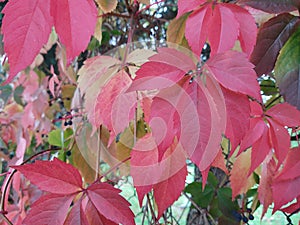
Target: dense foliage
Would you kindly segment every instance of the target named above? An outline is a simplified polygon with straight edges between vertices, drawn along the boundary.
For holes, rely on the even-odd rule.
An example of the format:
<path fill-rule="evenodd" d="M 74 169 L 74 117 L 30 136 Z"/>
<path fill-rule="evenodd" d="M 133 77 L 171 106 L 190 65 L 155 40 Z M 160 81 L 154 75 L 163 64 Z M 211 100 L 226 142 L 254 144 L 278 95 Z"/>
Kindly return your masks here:
<path fill-rule="evenodd" d="M 191 209 L 196 209 L 201 215 L 202 224 L 241 224 L 253 220 L 253 213 L 262 203 L 264 215 L 271 205 L 274 211 L 282 211 L 291 225 L 292 219 L 300 210 L 300 86 L 300 20 L 299 16 L 300 4 L 299 0 L 244 0 L 236 1 L 198 0 L 189 1 L 109 0 L 2 0 L 0 6 L 2 10 L 1 25 L 4 46 L 1 71 L 0 101 L 1 195 L 0 210 L 1 224 L 70 224 L 74 225 L 113 224 L 135 224 L 136 212 L 132 212 L 129 201 L 134 197 L 139 203 L 141 212 L 150 224 L 177 223 L 170 208 L 181 195 L 189 200 Z M 120 195 L 119 185 L 126 181 L 133 185 L 136 194 L 130 198 Z M 190 183 L 186 178 L 191 167 L 196 167 L 201 173 L 201 179 Z"/>

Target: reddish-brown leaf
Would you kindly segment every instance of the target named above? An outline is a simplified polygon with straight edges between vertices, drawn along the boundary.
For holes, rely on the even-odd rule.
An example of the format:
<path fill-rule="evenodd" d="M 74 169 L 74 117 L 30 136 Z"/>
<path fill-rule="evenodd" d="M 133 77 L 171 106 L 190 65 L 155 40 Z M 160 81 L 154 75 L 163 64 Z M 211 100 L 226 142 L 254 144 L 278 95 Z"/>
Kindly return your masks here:
<path fill-rule="evenodd" d="M 258 76 L 270 73 L 273 69 L 280 50 L 293 32 L 295 24 L 300 20 L 297 17 L 290 14 L 284 13 L 286 14 L 281 14 L 275 17 L 270 19 L 269 21 L 265 22 L 259 30 L 256 42 L 256 45 L 252 53 L 250 58 L 251 62 L 255 65 L 255 70 Z"/>
<path fill-rule="evenodd" d="M 273 13 L 277 13 L 288 12 L 293 11 L 299 9 L 300 5 L 299 1 L 297 0 L 262 0 L 240 0 L 239 2 L 243 4 L 245 4 L 254 8 L 262 10 L 266 12 Z"/>
<path fill-rule="evenodd" d="M 95 207 L 99 213 L 109 220 L 110 220 L 116 223 L 121 223 L 125 225 L 134 225 L 134 216 L 132 212 L 129 207 L 130 205 L 119 193 L 121 191 L 108 184 L 104 183 L 100 183 L 98 184 L 93 184 L 87 188 L 87 194 L 91 202 Z"/>
<path fill-rule="evenodd" d="M 49 194 L 44 196 L 43 196 L 39 199 L 32 205 L 30 210 L 28 214 L 24 220 L 22 224 L 25 225 L 39 224 L 50 225 L 60 225 L 64 224 L 65 219 L 67 215 L 69 208 L 74 197 L 74 195 L 65 195 Z"/>
<path fill-rule="evenodd" d="M 9 1 L 3 10 L 5 15 L 3 19 L 2 30 L 4 37 L 3 39 L 4 43 L 4 49 L 8 56 L 10 66 L 9 79 L 5 82 L 10 82 L 15 76 L 19 72 L 24 69 L 33 62 L 36 56 L 47 41 L 53 25 L 53 20 L 50 15 L 50 0 L 29 0 L 19 1 L 13 0 L 15 1 Z"/>
<path fill-rule="evenodd" d="M 52 161 L 36 161 L 35 163 L 26 165 L 18 166 L 10 166 L 15 169 L 16 169 L 24 175 L 28 179 L 34 184 L 40 188 L 41 190 L 56 194 L 62 194 L 66 195 L 76 193 L 82 190 L 82 179 L 80 174 L 76 168 L 69 164 L 65 163 L 61 161 L 56 158 Z"/>

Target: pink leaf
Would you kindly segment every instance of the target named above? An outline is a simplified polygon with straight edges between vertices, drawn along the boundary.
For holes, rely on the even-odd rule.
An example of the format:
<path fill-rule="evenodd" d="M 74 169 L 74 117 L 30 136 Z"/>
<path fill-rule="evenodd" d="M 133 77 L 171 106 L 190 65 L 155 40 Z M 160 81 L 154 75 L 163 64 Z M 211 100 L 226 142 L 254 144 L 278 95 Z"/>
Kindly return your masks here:
<path fill-rule="evenodd" d="M 212 50 L 211 54 L 214 55 L 217 53 L 223 52 L 232 48 L 237 38 L 239 25 L 235 18 L 233 13 L 227 6 L 228 4 L 219 3 L 214 5 L 210 4 L 203 5 L 199 10 L 194 11 L 187 20 L 186 25 L 186 32 L 185 30 L 186 37 L 194 53 L 199 56 L 206 40 L 208 40 Z M 214 7 L 214 9 L 211 8 Z"/>
<path fill-rule="evenodd" d="M 296 127 L 300 125 L 300 111 L 295 107 L 287 103 L 281 103 L 283 104 L 278 104 L 268 110 L 266 114 L 273 118 L 273 120 L 277 121 L 279 123 L 283 126 L 294 127 Z"/>
<path fill-rule="evenodd" d="M 263 162 L 271 150 L 272 147 L 271 146 L 269 138 L 269 132 L 268 128 L 266 124 L 264 124 L 264 129 L 262 135 L 259 140 L 258 140 L 252 145 L 251 160 L 251 166 L 249 171 L 248 176 Z"/>
<path fill-rule="evenodd" d="M 268 120 L 270 127 L 270 138 L 271 144 L 274 150 L 275 150 L 275 154 L 278 160 L 278 163 L 281 164 L 286 157 L 290 148 L 290 136 L 286 128 L 271 119 L 268 119 Z"/>
<path fill-rule="evenodd" d="M 72 201 L 74 197 L 74 195 L 63 195 L 50 194 L 43 196 L 34 203 L 31 207 L 31 209 L 22 224 L 24 225 L 41 224 L 42 224 L 49 225 L 47 224 L 56 225 L 61 225 L 63 224 L 68 212 L 68 210 Z"/>
<path fill-rule="evenodd" d="M 247 97 L 247 96 L 237 93 L 236 93 L 222 87 L 222 91 L 224 95 L 226 106 L 227 123 L 226 128 L 225 134 L 229 139 L 231 143 L 231 147 L 233 151 L 234 151 L 241 141 L 246 134 L 246 133 L 249 129 L 250 123 L 250 103 Z"/>
<path fill-rule="evenodd" d="M 44 44 L 47 42 L 53 23 L 50 13 L 50 0 L 26 0 L 20 1 L 14 0 L 8 2 L 3 11 L 5 15 L 3 19 L 2 29 L 4 36 L 3 40 L 4 42 L 4 49 L 7 54 L 9 59 L 10 69 L 9 77 L 6 83 L 10 82 L 15 76 L 19 72 L 32 63 Z"/>
<path fill-rule="evenodd" d="M 149 58 L 150 61 L 143 64 L 140 69 L 136 72 L 137 75 L 128 91 L 159 89 L 170 87 L 177 83 L 188 71 L 195 69 L 196 65 L 192 58 L 180 51 L 176 49 L 168 48 L 159 48 L 157 54 Z"/>
<path fill-rule="evenodd" d="M 136 101 L 136 97 L 135 93 L 125 93 L 125 92 L 131 84 L 131 80 L 128 74 L 123 70 L 114 75 L 105 85 L 97 96 L 95 103 L 88 108 L 88 112 L 89 118 L 93 126 L 98 127 L 103 123 L 113 133 L 113 137 L 118 133 L 124 130 L 128 126 L 130 121 L 134 118 L 134 113 L 130 109 L 134 108 Z M 123 115 L 124 109 L 128 109 L 127 115 Z M 123 120 L 119 120 L 120 116 Z"/>
<path fill-rule="evenodd" d="M 110 220 L 106 219 L 103 215 L 98 212 L 94 204 L 89 200 L 87 203 L 85 210 L 85 214 L 89 223 L 89 225 L 97 224 L 98 225 L 118 225 L 117 223 L 113 222 Z"/>
<path fill-rule="evenodd" d="M 55 0 L 51 0 L 51 15 L 53 16 L 55 28 L 58 35 L 62 44 L 66 46 L 67 58 L 69 62 L 78 55 L 82 51 L 86 48 L 90 40 L 90 38 L 94 33 L 95 28 L 97 20 L 97 10 L 95 4 L 92 0 L 61 0 L 59 1 Z"/>
<path fill-rule="evenodd" d="M 245 9 L 244 9 L 237 5 L 233 4 L 227 4 L 226 6 L 233 12 L 236 20 L 239 24 L 239 33 L 238 38 L 241 44 L 244 53 L 245 52 L 249 57 L 252 52 L 254 48 L 255 42 L 256 44 L 257 30 L 257 26 L 254 17 Z"/>
<path fill-rule="evenodd" d="M 182 0 L 178 0 L 178 11 L 177 18 L 181 16 L 186 13 L 196 9 L 197 8 L 202 4 L 206 2 L 206 0 L 198 0 L 190 1 Z"/>
<path fill-rule="evenodd" d="M 75 193 L 79 192 L 82 188 L 82 179 L 80 174 L 77 169 L 75 169 L 72 165 L 64 163 L 56 158 L 52 161 L 37 161 L 33 164 L 24 165 L 20 166 L 10 166 L 15 169 L 16 169 L 24 175 L 28 179 L 42 190 L 56 194 L 62 194 L 66 195 Z"/>
<path fill-rule="evenodd" d="M 200 171 L 205 171 L 212 163 L 216 157 L 219 151 L 222 134 L 225 132 L 226 114 L 226 108 L 224 99 L 221 88 L 210 76 L 205 76 L 205 84 L 202 83 L 202 80 L 198 79 L 188 85 L 186 90 L 193 102 L 197 110 L 198 114 L 197 118 L 198 122 L 192 121 L 195 119 L 190 117 L 190 121 L 182 124 L 193 123 L 188 125 L 191 127 L 199 126 L 200 132 L 196 141 L 198 142 L 196 146 L 191 146 L 193 139 L 185 134 L 185 130 L 188 134 L 186 127 L 182 127 L 182 136 L 180 141 L 185 150 L 187 151 L 192 161 L 199 167 Z"/>
<path fill-rule="evenodd" d="M 124 198 L 119 195 L 120 190 L 119 190 L 108 184 L 104 183 L 100 183 L 98 184 L 94 184 L 88 187 L 87 192 L 88 197 L 95 207 L 99 213 L 108 219 L 116 223 L 121 223 L 124 225 L 134 225 L 134 216 L 132 212 L 129 207 L 130 205 Z"/>
<path fill-rule="evenodd" d="M 206 71 L 212 75 L 222 86 L 231 90 L 232 91 L 248 95 L 257 99 L 261 101 L 260 88 L 256 79 L 256 74 L 252 67 L 254 67 L 247 59 L 243 53 L 232 51 L 227 52 L 218 54 L 214 57 L 210 59 L 204 67 L 204 71 Z"/>
<path fill-rule="evenodd" d="M 154 196 L 157 204 L 158 210 L 158 218 L 160 218 L 165 210 L 177 200 L 181 194 L 185 186 L 185 181 L 187 174 L 186 162 L 186 158 L 183 150 L 181 146 L 176 142 L 174 142 L 165 154 L 162 160 L 168 160 L 168 162 L 165 166 L 166 179 L 159 183 L 154 185 L 153 190 L 154 188 Z M 171 168 L 173 164 L 179 166 L 177 172 L 173 174 L 173 170 L 169 168 Z M 176 158 L 171 155 L 176 151 L 180 151 L 182 154 L 178 154 Z"/>
<path fill-rule="evenodd" d="M 273 202 L 273 198 L 272 189 L 270 188 L 273 182 L 273 180 L 276 168 L 276 164 L 273 158 L 269 163 L 263 163 L 262 165 L 262 169 L 260 183 L 258 189 L 258 194 L 259 200 L 263 205 L 263 209 L 262 218 L 267 211 L 269 207 L 272 203 Z"/>
<path fill-rule="evenodd" d="M 83 209 L 82 207 L 82 203 L 81 199 L 76 202 L 75 202 L 68 215 L 66 221 L 65 219 L 64 225 L 89 225 L 89 224 Z"/>

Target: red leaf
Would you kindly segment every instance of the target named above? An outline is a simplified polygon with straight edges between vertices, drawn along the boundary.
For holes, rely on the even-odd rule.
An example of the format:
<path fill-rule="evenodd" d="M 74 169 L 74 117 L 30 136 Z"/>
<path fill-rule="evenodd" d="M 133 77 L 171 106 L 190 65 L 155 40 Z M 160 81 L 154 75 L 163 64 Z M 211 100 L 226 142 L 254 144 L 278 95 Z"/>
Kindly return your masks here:
<path fill-rule="evenodd" d="M 79 201 L 75 202 L 68 215 L 66 221 L 65 219 L 64 225 L 89 225 L 89 224 L 83 209 L 82 206 L 82 202 L 81 200 L 77 200 Z"/>
<path fill-rule="evenodd" d="M 223 92 L 226 105 L 226 109 L 227 121 L 225 134 L 229 139 L 231 143 L 231 149 L 234 151 L 246 134 L 246 133 L 249 129 L 250 123 L 250 103 L 247 96 L 242 94 L 236 93 L 224 88 L 222 88 L 222 92 Z"/>
<path fill-rule="evenodd" d="M 294 127 L 300 126 L 300 111 L 295 107 L 287 103 L 281 103 L 283 104 L 278 104 L 273 107 L 266 112 L 266 114 L 270 116 L 274 120 L 283 126 Z"/>
<path fill-rule="evenodd" d="M 275 150 L 275 154 L 278 160 L 278 164 L 281 164 L 286 157 L 290 148 L 290 136 L 287 130 L 282 126 L 276 122 L 271 120 L 272 119 L 268 119 L 269 124 L 270 126 L 269 131 L 270 129 L 270 138 L 271 144 L 274 150 Z"/>
<path fill-rule="evenodd" d="M 201 5 L 202 4 L 208 1 L 204 0 L 198 0 L 190 1 L 182 0 L 178 0 L 178 11 L 177 18 L 188 12 L 189 12 L 195 9 Z"/>
<path fill-rule="evenodd" d="M 238 38 L 240 42 L 241 46 L 243 50 L 247 55 L 248 56 L 252 53 L 254 46 L 256 42 L 257 34 L 257 26 L 254 18 L 247 10 L 240 7 L 234 4 L 229 4 L 227 5 L 226 5 L 234 14 L 236 20 L 239 24 L 239 31 Z"/>
<path fill-rule="evenodd" d="M 189 127 L 196 127 L 190 131 L 186 129 L 186 125 L 182 127 L 180 142 L 194 163 L 199 167 L 200 171 L 205 171 L 209 167 L 216 157 L 219 151 L 222 135 L 225 131 L 226 115 L 226 110 L 225 101 L 220 86 L 209 76 L 205 76 L 205 84 L 202 83 L 201 79 L 197 79 L 187 86 L 186 92 L 190 95 L 192 102 L 196 108 L 198 114 L 197 117 L 198 121 L 195 121 L 193 117 L 190 117 L 190 121 L 184 122 L 182 124 L 189 124 Z M 188 132 L 192 132 L 192 135 L 196 134 L 196 139 Z M 197 145 L 192 144 L 197 140 Z M 200 129 L 200 134 L 196 128 Z M 187 101 L 181 101 L 184 103 Z"/>
<path fill-rule="evenodd" d="M 296 148 L 292 148 L 289 152 L 287 157 L 284 163 L 284 167 L 276 177 L 276 181 L 292 180 L 298 178 L 296 177 L 300 177 L 300 147 Z"/>
<path fill-rule="evenodd" d="M 51 15 L 53 16 L 55 28 L 58 35 L 62 44 L 66 46 L 67 58 L 69 62 L 87 47 L 91 37 L 94 33 L 95 28 L 97 20 L 97 10 L 95 4 L 92 0 L 61 0 L 59 1 L 55 0 L 51 0 Z"/>
<path fill-rule="evenodd" d="M 160 162 L 163 166 L 165 175 L 162 177 L 163 181 L 159 183 L 154 185 L 153 190 L 154 188 L 154 194 L 155 200 L 157 204 L 158 210 L 158 218 L 160 218 L 165 210 L 177 200 L 181 194 L 185 186 L 185 181 L 187 174 L 186 162 L 186 158 L 182 146 L 175 141 L 170 147 L 165 154 L 161 162 Z"/>
<path fill-rule="evenodd" d="M 161 89 L 173 86 L 175 84 L 190 70 L 194 70 L 196 67 L 196 65 L 192 58 L 180 51 L 176 49 L 168 48 L 159 48 L 157 54 L 149 58 L 150 61 L 143 64 L 140 69 L 136 72 L 137 75 L 128 91 L 142 90 Z"/>
<path fill-rule="evenodd" d="M 218 54 L 214 57 L 209 60 L 204 67 L 204 71 L 210 74 L 224 87 L 229 89 L 234 92 L 245 94 L 255 98 L 260 101 L 261 99 L 260 88 L 256 79 L 256 74 L 253 69 L 253 65 L 249 62 L 243 53 L 233 51 L 229 51 L 224 53 Z"/>
<path fill-rule="evenodd" d="M 134 112 L 130 110 L 135 106 L 136 101 L 136 97 L 135 93 L 130 93 L 124 94 L 132 82 L 128 74 L 123 70 L 121 70 L 110 79 L 101 90 L 97 96 L 96 101 L 88 110 L 89 119 L 94 127 L 98 127 L 103 123 L 113 134 L 114 139 L 115 135 L 124 130 L 129 124 L 130 120 L 134 118 Z M 125 109 L 129 109 L 127 115 L 123 115 Z M 122 96 L 122 102 L 118 99 Z M 119 115 L 122 119 L 120 120 Z"/>
<path fill-rule="evenodd" d="M 64 224 L 64 221 L 67 215 L 70 205 L 74 197 L 74 195 L 63 195 L 50 194 L 43 196 L 34 203 L 31 207 L 31 209 L 22 224 L 24 225 L 41 224 L 42 224 L 49 225 L 47 224 L 55 225 L 59 225 Z"/>
<path fill-rule="evenodd" d="M 33 164 L 24 165 L 20 166 L 10 166 L 15 169 L 16 169 L 24 175 L 28 179 L 34 184 L 40 188 L 41 190 L 56 194 L 62 194 L 66 195 L 76 193 L 82 190 L 82 179 L 80 174 L 77 169 L 75 169 L 72 165 L 64 163 L 56 158 L 52 161 L 37 161 Z"/>
<path fill-rule="evenodd" d="M 294 203 L 280 210 L 287 213 L 294 213 L 298 211 L 300 207 L 300 196 L 298 197 L 297 198 L 297 202 Z"/>
<path fill-rule="evenodd" d="M 19 1 L 15 0 L 13 1 L 9 1 L 3 10 L 4 15 L 2 29 L 4 37 L 3 39 L 4 43 L 4 49 L 7 54 L 9 59 L 10 69 L 9 77 L 6 83 L 10 82 L 15 76 L 19 72 L 31 64 L 43 46 L 47 42 L 53 23 L 50 13 L 50 0 L 27 0 Z"/>
<path fill-rule="evenodd" d="M 250 175 L 265 159 L 270 152 L 272 147 L 270 143 L 269 136 L 269 132 L 268 127 L 263 121 L 261 122 L 265 124 L 264 125 L 262 136 L 252 145 L 251 162 L 251 166 L 248 175 Z"/>
<path fill-rule="evenodd" d="M 265 216 L 264 215 L 267 211 L 269 207 L 272 203 L 273 202 L 273 198 L 272 189 L 270 188 L 273 182 L 273 178 L 275 173 L 276 168 L 276 164 L 273 158 L 272 160 L 268 163 L 263 163 L 262 165 L 262 169 L 260 181 L 258 189 L 258 196 L 259 200 L 263 206 L 263 210 L 262 215 L 261 217 Z"/>
<path fill-rule="evenodd" d="M 212 50 L 211 55 L 231 49 L 233 47 L 238 35 L 238 31 L 239 25 L 234 16 L 233 12 L 228 8 L 226 4 L 218 3 L 220 4 L 207 4 L 203 6 L 198 10 L 194 11 L 189 17 L 186 22 L 186 29 L 185 34 L 190 46 L 195 54 L 200 56 L 204 43 L 208 40 Z M 214 9 L 211 8 L 214 7 Z"/>
<path fill-rule="evenodd" d="M 273 212 L 277 211 L 279 209 L 284 205 L 291 201 L 295 198 L 300 196 L 299 188 L 300 184 L 300 176 L 292 180 L 288 180 L 278 181 L 275 179 L 272 186 L 274 203 L 274 207 Z"/>
<path fill-rule="evenodd" d="M 108 219 L 116 223 L 121 223 L 125 225 L 134 225 L 134 216 L 132 212 L 129 207 L 130 205 L 123 197 L 119 195 L 120 190 L 119 190 L 108 184 L 104 183 L 97 184 L 93 184 L 87 188 L 87 194 L 90 200 L 100 214 L 101 214 Z"/>
<path fill-rule="evenodd" d="M 286 13 L 287 14 L 281 14 L 271 19 L 263 24 L 259 30 L 257 38 L 256 45 L 250 59 L 255 66 L 255 70 L 259 76 L 270 73 L 273 69 L 278 56 L 279 52 L 292 33 L 294 29 L 295 24 L 299 21 L 297 17 L 291 15 Z"/>
<path fill-rule="evenodd" d="M 140 205 L 142 205 L 142 202 L 145 195 L 152 189 L 153 185 L 159 182 L 160 172 L 158 164 L 158 151 L 156 143 L 154 139 L 151 134 L 146 134 L 144 137 L 139 139 L 135 145 L 131 152 L 130 173 L 133 179 L 135 188 L 136 188 Z"/>
<path fill-rule="evenodd" d="M 93 203 L 89 200 L 87 203 L 86 207 L 85 212 L 87 219 L 88 220 L 90 225 L 95 225 L 93 224 L 102 225 L 118 225 L 117 223 L 113 222 L 110 220 L 106 219 L 103 215 L 99 213 Z"/>

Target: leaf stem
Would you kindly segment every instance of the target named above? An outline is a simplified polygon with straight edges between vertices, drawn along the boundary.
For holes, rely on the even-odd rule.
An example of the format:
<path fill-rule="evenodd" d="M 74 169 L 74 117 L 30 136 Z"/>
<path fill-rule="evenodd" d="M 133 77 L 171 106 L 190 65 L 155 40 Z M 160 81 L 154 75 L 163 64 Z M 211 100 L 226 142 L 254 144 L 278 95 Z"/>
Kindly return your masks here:
<path fill-rule="evenodd" d="M 148 203 L 151 213 L 151 214 L 155 224 L 157 224 L 157 222 L 158 222 L 156 217 L 155 214 L 154 210 L 152 206 L 151 201 L 149 194 L 148 192 L 147 195 L 146 194 Z"/>

